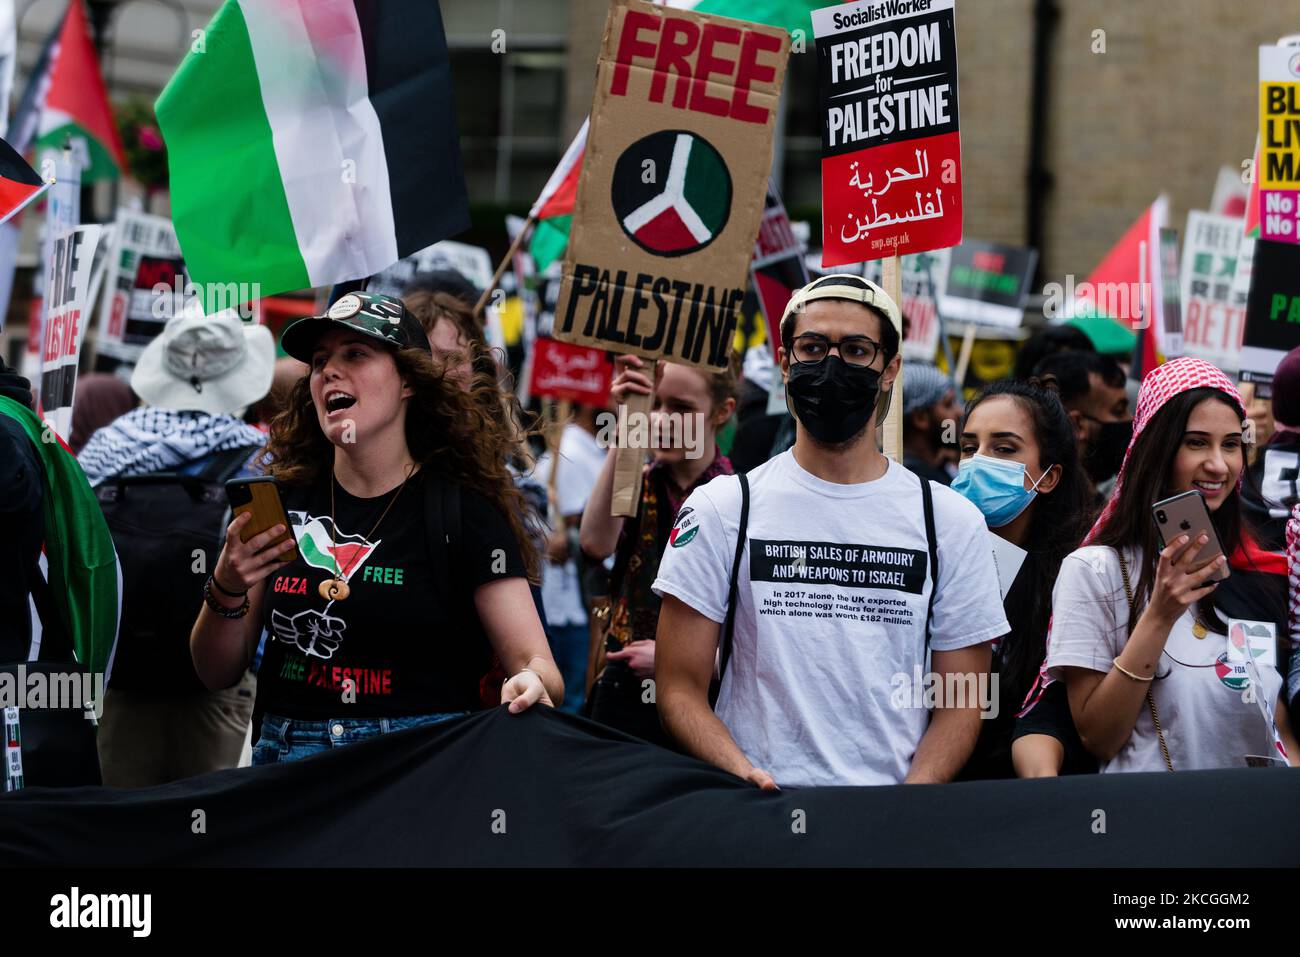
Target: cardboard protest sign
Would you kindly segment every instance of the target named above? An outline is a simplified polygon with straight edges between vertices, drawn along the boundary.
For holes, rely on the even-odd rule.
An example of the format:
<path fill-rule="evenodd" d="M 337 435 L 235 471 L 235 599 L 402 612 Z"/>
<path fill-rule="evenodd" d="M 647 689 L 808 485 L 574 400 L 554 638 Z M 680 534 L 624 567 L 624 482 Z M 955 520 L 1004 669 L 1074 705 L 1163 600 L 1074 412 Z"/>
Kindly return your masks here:
<path fill-rule="evenodd" d="M 763 212 L 777 106 L 791 42 L 785 30 L 628 0 L 611 5 L 600 56 L 584 165 L 578 187 L 573 229 L 566 255 L 553 335 L 564 341 L 713 369 L 726 366 L 744 295 L 755 238 Z"/>
<path fill-rule="evenodd" d="M 367 291 L 399 297 L 417 273 L 448 269 L 458 272 L 479 290 L 487 288 L 493 276 L 493 262 L 487 249 L 449 240 L 444 240 L 401 259 L 373 276 L 367 284 Z"/>
<path fill-rule="evenodd" d="M 945 319 L 956 320 L 1006 328 L 1016 328 L 1021 325 L 1024 314 L 1024 305 L 1036 266 L 1037 250 L 975 240 L 967 240 L 951 250 L 946 286 L 940 305 Z"/>
<path fill-rule="evenodd" d="M 1261 46 L 1259 50 L 1259 107 L 1260 149 L 1257 167 L 1261 239 L 1300 244 L 1300 49 L 1292 46 Z"/>
<path fill-rule="evenodd" d="M 189 283 L 174 227 L 170 219 L 123 208 L 118 211 L 113 240 L 107 244 L 108 254 L 106 282 L 107 290 L 100 308 L 96 344 L 97 352 L 133 364 L 151 340 L 160 333 L 166 322 L 183 308 L 187 302 L 186 287 Z M 191 300 L 197 291 L 190 286 Z"/>
<path fill-rule="evenodd" d="M 1256 383 L 1256 396 L 1270 399 L 1272 379 L 1278 365 L 1287 352 L 1300 345 L 1300 245 L 1292 243 L 1278 243 L 1260 239 L 1255 246 L 1251 282 L 1246 312 L 1244 341 L 1240 361 L 1240 376 L 1243 381 Z"/>
<path fill-rule="evenodd" d="M 767 336 L 774 358 L 780 342 L 780 323 L 792 294 L 810 281 L 803 257 L 803 245 L 796 236 L 774 183 L 769 181 L 765 207 L 754 249 L 751 267 L 753 282 L 760 306 L 767 323 Z"/>
<path fill-rule="evenodd" d="M 963 234 L 954 1 L 948 0 L 861 0 L 812 12 L 818 59 L 822 142 L 823 261 L 831 266 L 958 245 Z"/>
<path fill-rule="evenodd" d="M 1247 282 L 1240 290 L 1234 290 L 1234 277 L 1238 270 L 1238 256 L 1243 243 L 1242 219 L 1220 216 L 1200 211 L 1189 212 L 1183 244 L 1180 281 L 1182 306 L 1182 354 L 1204 359 L 1224 369 L 1237 369 L 1244 327 Z"/>
<path fill-rule="evenodd" d="M 602 351 L 545 338 L 536 340 L 533 350 L 528 392 L 530 396 L 548 397 L 604 408 L 608 402 L 613 366 Z"/>
<path fill-rule="evenodd" d="M 45 301 L 48 309 L 44 326 L 41 352 L 40 399 L 44 417 L 58 435 L 66 441 L 70 437 L 79 355 L 84 338 L 93 260 L 103 229 L 97 225 L 85 225 L 56 235 L 52 244 Z"/>

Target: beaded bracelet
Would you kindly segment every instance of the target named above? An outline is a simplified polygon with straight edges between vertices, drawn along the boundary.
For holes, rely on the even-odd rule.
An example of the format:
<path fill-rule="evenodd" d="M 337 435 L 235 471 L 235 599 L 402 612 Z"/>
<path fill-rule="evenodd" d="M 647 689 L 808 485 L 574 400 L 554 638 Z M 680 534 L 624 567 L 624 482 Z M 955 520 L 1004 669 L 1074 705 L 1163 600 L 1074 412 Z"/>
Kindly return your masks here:
<path fill-rule="evenodd" d="M 227 597 L 232 598 L 242 598 L 248 594 L 248 590 L 240 592 L 235 592 L 225 589 L 215 578 L 215 572 L 209 580 L 219 593 Z"/>
<path fill-rule="evenodd" d="M 250 600 L 246 593 L 241 607 L 232 609 L 222 605 L 216 601 L 212 594 L 213 579 L 211 575 L 205 583 L 203 593 L 204 600 L 208 607 L 223 618 L 234 620 L 245 617 L 250 609 Z"/>

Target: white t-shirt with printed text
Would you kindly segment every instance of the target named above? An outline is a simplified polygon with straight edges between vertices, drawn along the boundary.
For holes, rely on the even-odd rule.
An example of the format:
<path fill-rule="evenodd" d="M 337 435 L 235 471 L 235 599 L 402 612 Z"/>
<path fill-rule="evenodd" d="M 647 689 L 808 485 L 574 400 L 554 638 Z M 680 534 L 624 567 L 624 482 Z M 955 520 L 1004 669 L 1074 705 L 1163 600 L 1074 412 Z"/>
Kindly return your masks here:
<path fill-rule="evenodd" d="M 903 781 L 930 716 L 910 694 L 897 695 L 900 680 L 915 682 L 926 669 L 925 627 L 931 584 L 920 479 L 892 460 L 881 479 L 855 485 L 830 484 L 801 468 L 789 450 L 750 472 L 751 500 L 747 540 L 740 568 L 733 650 L 717 703 L 717 713 L 751 763 L 770 772 L 780 786 L 878 785 Z M 1008 633 L 983 517 L 976 507 L 949 488 L 932 486 L 940 579 L 931 625 L 931 648 L 945 652 L 990 641 Z M 662 560 L 653 591 L 674 596 L 714 622 L 724 622 L 741 505 L 739 478 L 722 475 L 693 493 L 683 506 Z"/>
<path fill-rule="evenodd" d="M 606 454 L 595 436 L 577 424 L 567 423 L 562 432 L 559 451 L 560 462 L 556 478 L 556 506 L 562 518 L 581 515 L 601 470 Z M 542 596 L 548 622 L 550 626 L 582 625 L 587 623 L 588 617 L 580 585 L 579 572 L 576 560 L 571 556 L 562 565 L 544 561 L 542 571 Z M 548 484 L 553 457 L 548 451 L 539 458 L 533 474 L 538 483 Z"/>
<path fill-rule="evenodd" d="M 1150 687 L 1174 770 L 1246 767 L 1245 754 L 1274 756 L 1272 731 L 1250 694 L 1246 694 L 1250 681 L 1244 666 L 1228 660 L 1227 636 L 1211 632 L 1199 640 L 1194 633 L 1195 612 L 1191 607 L 1174 623 Z M 1128 640 L 1128 605 L 1116 551 L 1108 546 L 1086 546 L 1064 558 L 1053 593 L 1053 616 L 1047 660 L 1050 675 L 1064 681 L 1064 667 L 1078 667 L 1106 674 Z M 1164 771 L 1166 766 L 1149 708 L 1144 699 L 1132 734 L 1115 758 L 1100 764 L 1100 772 Z M 1265 700 L 1275 712 L 1283 678 L 1273 666 L 1258 665 Z M 1140 568 L 1136 552 L 1125 551 L 1131 582 L 1136 586 Z"/>

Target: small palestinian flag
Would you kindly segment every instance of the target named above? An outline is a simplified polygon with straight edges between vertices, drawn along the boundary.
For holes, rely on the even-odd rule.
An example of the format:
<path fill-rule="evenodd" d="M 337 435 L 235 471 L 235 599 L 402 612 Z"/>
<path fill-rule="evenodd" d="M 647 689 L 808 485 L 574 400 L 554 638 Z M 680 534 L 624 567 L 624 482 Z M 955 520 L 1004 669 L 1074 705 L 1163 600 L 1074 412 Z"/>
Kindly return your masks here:
<path fill-rule="evenodd" d="M 36 172 L 8 143 L 0 139 L 0 223 L 4 223 L 41 195 L 49 187 Z"/>
<path fill-rule="evenodd" d="M 361 535 L 341 534 L 328 517 L 313 517 L 306 524 L 297 530 L 297 540 L 304 561 L 309 565 L 327 572 L 332 575 L 339 574 L 349 579 L 365 562 L 381 542 L 371 542 Z"/>
<path fill-rule="evenodd" d="M 529 251 L 538 272 L 544 272 L 553 262 L 564 254 L 571 230 L 578 181 L 582 168 L 589 123 L 589 119 L 585 119 L 579 131 L 565 153 L 530 212 L 530 217 L 535 220 Z"/>
<path fill-rule="evenodd" d="M 377 273 L 404 257 L 467 229 L 470 223 L 455 115 L 449 56 L 438 3 L 421 0 L 226 0 L 202 33 L 203 47 L 189 51 L 155 104 L 168 153 L 172 217 L 189 272 L 212 304 L 217 284 L 257 284 L 261 295 L 334 284 Z"/>
<path fill-rule="evenodd" d="M 40 109 L 35 140 L 37 148 L 58 150 L 70 136 L 84 166 L 80 175 L 83 183 L 118 177 L 126 168 L 124 151 L 93 42 L 83 0 L 70 0 L 56 40 L 48 45 L 49 57 L 42 59 L 32 81 L 36 86 Z M 38 72 L 41 64 L 48 66 L 48 74 L 43 76 Z"/>

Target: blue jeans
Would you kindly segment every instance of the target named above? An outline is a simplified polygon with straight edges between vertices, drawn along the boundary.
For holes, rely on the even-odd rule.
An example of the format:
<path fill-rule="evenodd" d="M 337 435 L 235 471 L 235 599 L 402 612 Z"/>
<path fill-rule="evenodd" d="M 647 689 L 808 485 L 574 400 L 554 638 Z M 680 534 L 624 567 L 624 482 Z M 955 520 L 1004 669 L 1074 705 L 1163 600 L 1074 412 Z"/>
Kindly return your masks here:
<path fill-rule="evenodd" d="M 466 715 L 467 711 L 375 719 L 336 719 L 313 721 L 289 719 L 270 714 L 264 715 L 259 739 L 252 751 L 252 765 L 257 766 L 297 760 L 386 733 L 437 723 Z"/>
<path fill-rule="evenodd" d="M 586 623 L 577 625 L 550 626 L 551 649 L 564 683 L 564 701 L 558 710 L 572 714 L 578 714 L 583 702 L 589 649 L 589 630 Z"/>

